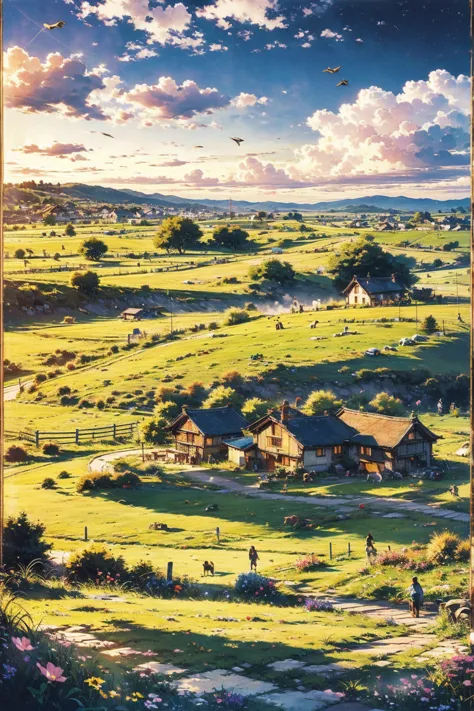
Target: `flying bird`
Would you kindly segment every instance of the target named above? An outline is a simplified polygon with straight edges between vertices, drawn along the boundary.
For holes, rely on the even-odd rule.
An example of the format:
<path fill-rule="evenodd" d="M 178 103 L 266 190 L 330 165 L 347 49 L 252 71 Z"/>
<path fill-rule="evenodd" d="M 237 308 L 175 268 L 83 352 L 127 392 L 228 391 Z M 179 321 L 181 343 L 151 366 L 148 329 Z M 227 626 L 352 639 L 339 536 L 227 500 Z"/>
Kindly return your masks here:
<path fill-rule="evenodd" d="M 193 147 L 196 149 L 201 149 L 205 147 L 201 145 L 197 145 Z"/>
<path fill-rule="evenodd" d="M 327 73 L 334 74 L 339 72 L 342 67 L 340 66 L 333 68 L 329 67 L 324 70 L 323 69 L 323 73 Z"/>
<path fill-rule="evenodd" d="M 45 23 L 43 25 L 44 28 L 48 30 L 60 29 L 64 27 L 66 23 L 65 22 L 61 20 L 53 24 L 49 24 Z"/>
<path fill-rule="evenodd" d="M 237 137 L 230 137 L 230 140 L 233 140 L 239 147 L 241 143 L 245 140 Z"/>
<path fill-rule="evenodd" d="M 116 138 L 114 136 L 108 133 L 103 132 L 91 131 L 90 132 L 95 134 L 96 133 L 100 133 L 102 135 L 110 138 L 112 139 Z"/>
<path fill-rule="evenodd" d="M 349 81 L 347 80 L 343 80 L 337 84 L 337 87 L 343 86 L 347 86 L 349 85 Z"/>

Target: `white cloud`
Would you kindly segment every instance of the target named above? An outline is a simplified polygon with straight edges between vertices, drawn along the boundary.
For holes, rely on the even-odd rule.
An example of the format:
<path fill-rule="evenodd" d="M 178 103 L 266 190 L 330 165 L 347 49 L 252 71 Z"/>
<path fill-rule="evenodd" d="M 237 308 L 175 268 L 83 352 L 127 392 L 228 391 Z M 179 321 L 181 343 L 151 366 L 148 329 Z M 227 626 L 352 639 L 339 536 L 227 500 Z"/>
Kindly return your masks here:
<path fill-rule="evenodd" d="M 337 41 L 344 41 L 344 39 L 341 34 L 335 32 L 330 29 L 326 29 L 322 31 L 320 36 L 324 38 L 333 39 Z"/>
<path fill-rule="evenodd" d="M 231 19 L 241 23 L 250 23 L 268 30 L 285 27 L 285 18 L 281 15 L 276 14 L 277 0 L 218 0 L 213 4 L 208 5 L 196 11 L 196 16 L 214 21 L 223 29 L 227 30 L 232 27 Z"/>
<path fill-rule="evenodd" d="M 228 51 L 228 47 L 219 43 L 214 43 L 209 45 L 209 51 L 213 52 L 224 51 Z"/>
<path fill-rule="evenodd" d="M 231 101 L 231 104 L 238 109 L 243 109 L 254 106 L 258 104 L 262 105 L 266 105 L 269 101 L 268 97 L 263 96 L 259 98 L 254 94 L 242 92 L 236 97 Z"/>

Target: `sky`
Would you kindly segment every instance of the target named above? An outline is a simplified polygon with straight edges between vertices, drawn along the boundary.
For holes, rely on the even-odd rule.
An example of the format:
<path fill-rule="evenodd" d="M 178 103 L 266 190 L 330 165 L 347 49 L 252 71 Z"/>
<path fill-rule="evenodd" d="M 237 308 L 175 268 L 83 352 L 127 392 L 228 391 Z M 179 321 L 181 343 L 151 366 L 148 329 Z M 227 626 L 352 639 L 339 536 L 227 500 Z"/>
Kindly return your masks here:
<path fill-rule="evenodd" d="M 14 182 L 30 179 L 91 184 L 188 197 L 303 202 L 378 194 L 455 198 L 469 195 L 469 0 L 186 0 L 4 0 L 5 124 L 5 179 Z M 42 26 L 60 21 L 65 26 L 50 30 Z M 336 74 L 323 71 L 340 67 Z"/>

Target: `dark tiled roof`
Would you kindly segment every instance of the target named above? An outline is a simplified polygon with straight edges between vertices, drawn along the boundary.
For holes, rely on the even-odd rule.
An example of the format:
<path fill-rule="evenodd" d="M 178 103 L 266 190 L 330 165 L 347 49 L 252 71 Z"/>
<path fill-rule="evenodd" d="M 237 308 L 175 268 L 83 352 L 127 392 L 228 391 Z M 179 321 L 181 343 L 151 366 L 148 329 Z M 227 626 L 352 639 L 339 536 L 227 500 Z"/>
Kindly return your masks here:
<path fill-rule="evenodd" d="M 391 276 L 386 277 L 369 277 L 367 278 L 355 277 L 344 291 L 344 293 L 350 289 L 356 281 L 368 294 L 388 293 L 404 291 L 405 289 L 404 285 L 397 281 L 393 281 Z"/>
<path fill-rule="evenodd" d="M 287 429 L 297 440 L 302 445 L 306 447 L 340 445 L 355 434 L 354 430 L 336 417 L 331 415 L 325 416 L 303 416 L 289 419 L 287 425 Z"/>
<path fill-rule="evenodd" d="M 204 435 L 213 436 L 239 434 L 242 430 L 248 426 L 247 421 L 238 413 L 230 407 L 222 407 L 218 408 L 214 408 L 195 410 L 190 409 L 183 413 L 170 425 L 170 429 L 175 430 L 184 420 L 188 416 L 192 421 Z"/>
<path fill-rule="evenodd" d="M 433 441 L 437 439 L 436 435 L 423 425 L 419 420 L 408 417 L 394 417 L 357 411 L 344 408 L 336 415 L 340 420 L 355 431 L 355 435 L 351 438 L 352 442 L 365 445 L 392 448 L 396 447 L 414 424 L 427 440 Z"/>
<path fill-rule="evenodd" d="M 228 445 L 228 446 L 238 450 L 245 451 L 249 449 L 254 446 L 254 442 L 253 437 L 243 437 L 239 438 L 225 441 L 224 444 Z"/>

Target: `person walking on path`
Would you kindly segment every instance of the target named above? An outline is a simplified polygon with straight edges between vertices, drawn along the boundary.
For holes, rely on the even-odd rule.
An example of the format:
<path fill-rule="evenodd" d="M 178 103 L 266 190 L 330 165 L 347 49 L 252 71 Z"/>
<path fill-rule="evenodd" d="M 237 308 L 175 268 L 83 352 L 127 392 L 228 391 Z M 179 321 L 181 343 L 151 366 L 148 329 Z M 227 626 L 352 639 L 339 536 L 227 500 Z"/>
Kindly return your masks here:
<path fill-rule="evenodd" d="M 255 548 L 256 547 L 252 545 L 249 550 L 250 572 L 255 571 L 256 573 L 257 569 L 257 562 L 259 558 L 258 554 Z"/>
<path fill-rule="evenodd" d="M 375 557 L 377 553 L 374 544 L 374 538 L 371 532 L 370 531 L 366 537 L 366 552 L 367 558 L 369 562 L 371 561 L 373 557 Z"/>
<path fill-rule="evenodd" d="M 413 577 L 411 585 L 408 590 L 410 598 L 410 605 L 413 618 L 414 617 L 419 618 L 420 614 L 420 609 L 423 603 L 424 597 L 424 593 L 423 589 L 421 585 L 418 581 L 418 577 Z"/>

